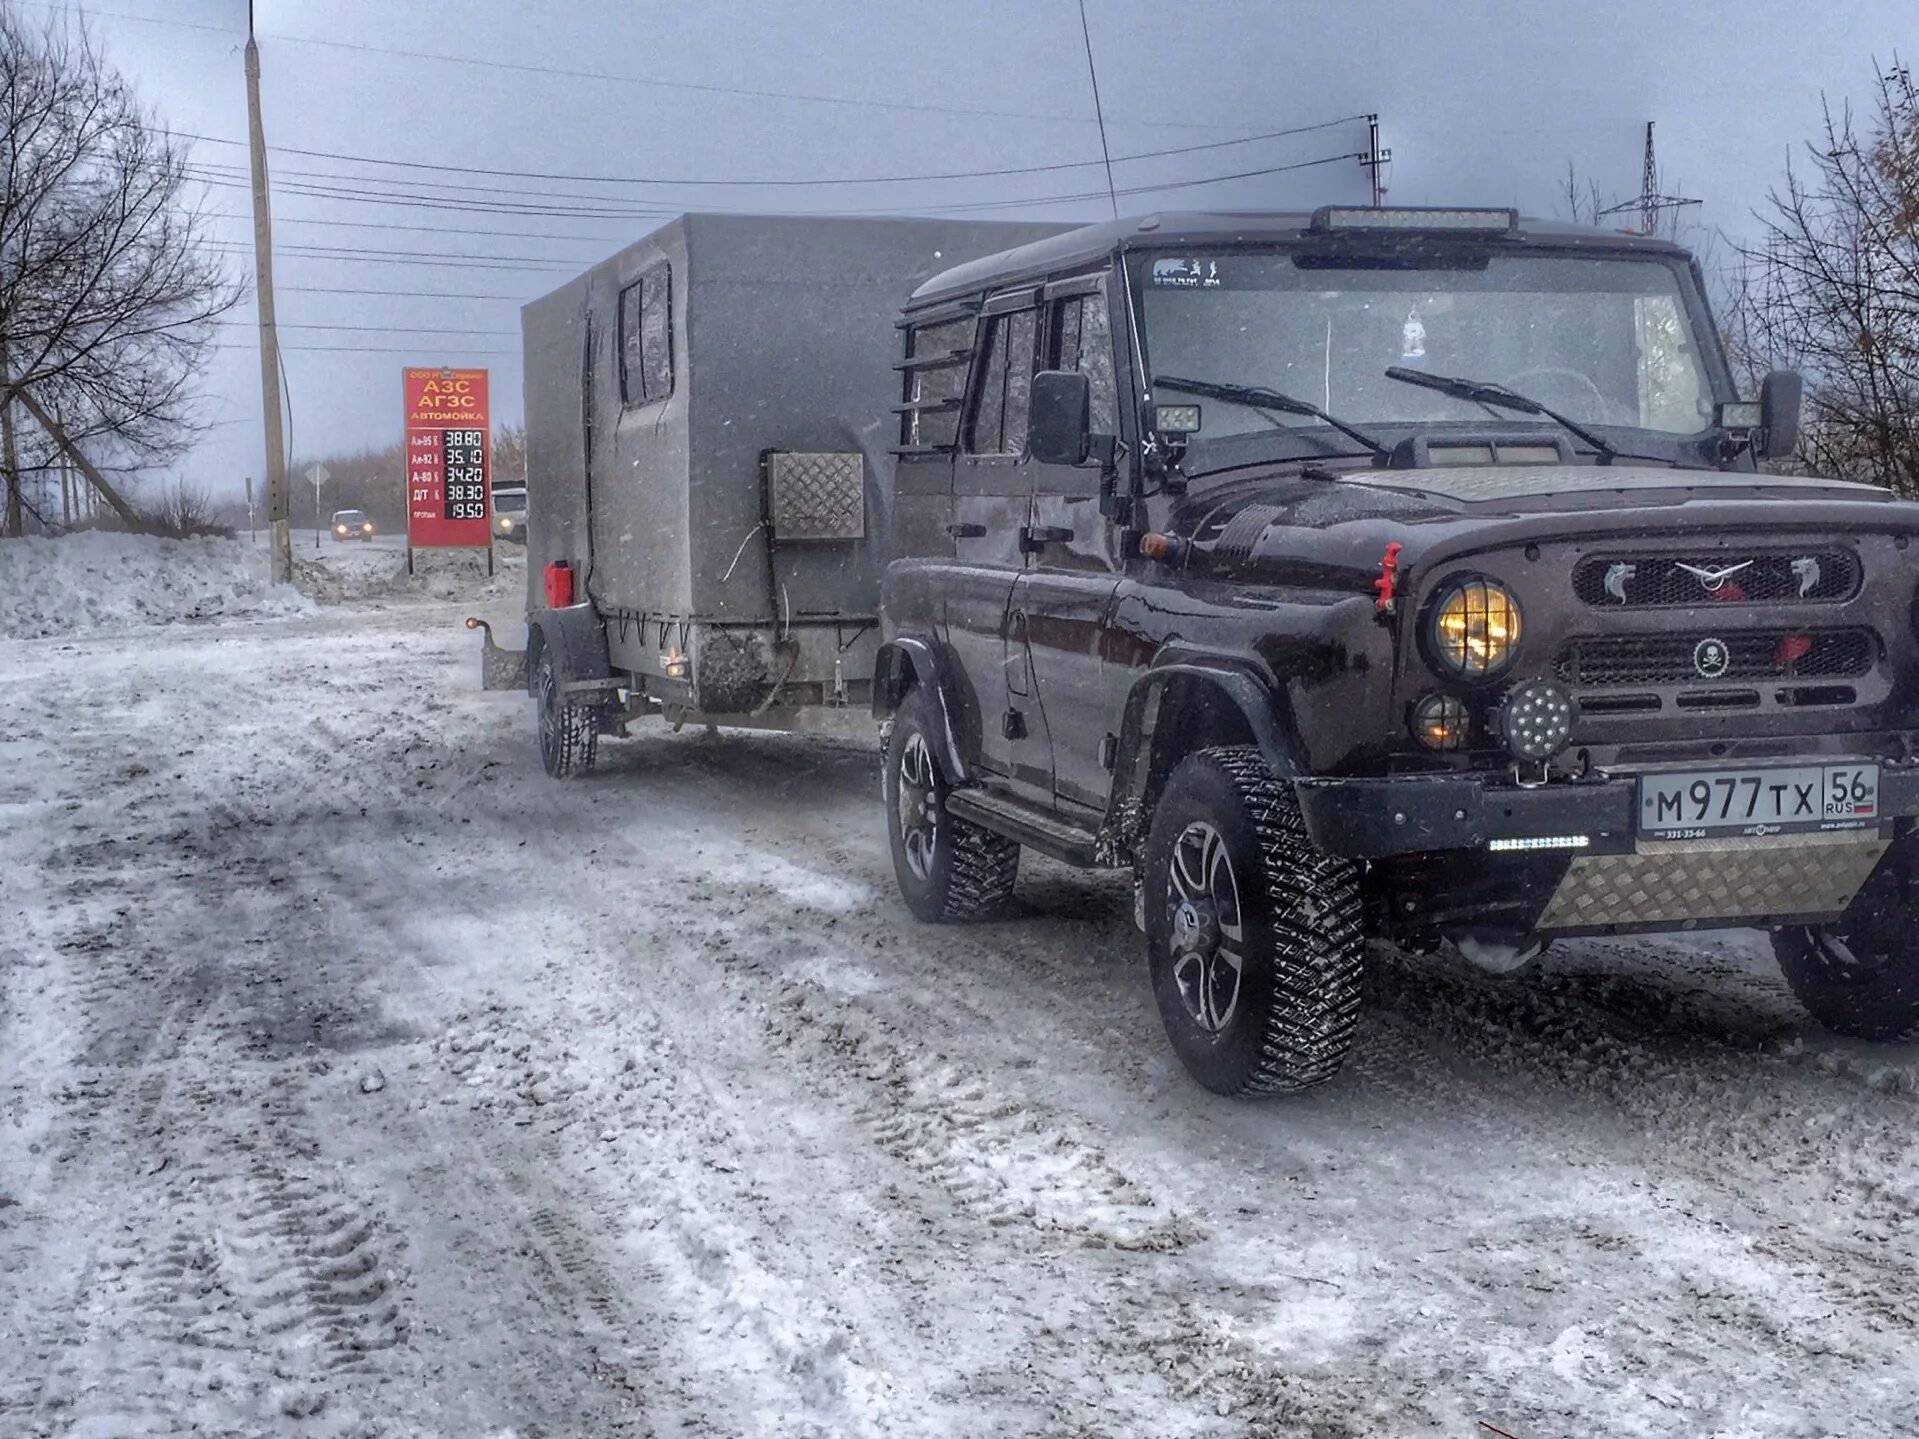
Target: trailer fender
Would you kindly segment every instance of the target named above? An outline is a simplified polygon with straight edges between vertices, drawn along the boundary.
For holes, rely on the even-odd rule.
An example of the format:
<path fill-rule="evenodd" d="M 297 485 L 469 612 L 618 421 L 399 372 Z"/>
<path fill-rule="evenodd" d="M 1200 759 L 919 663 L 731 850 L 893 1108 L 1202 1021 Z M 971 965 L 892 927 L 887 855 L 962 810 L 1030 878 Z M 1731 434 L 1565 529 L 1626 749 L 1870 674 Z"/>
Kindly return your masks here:
<path fill-rule="evenodd" d="M 1128 696 L 1114 758 L 1114 780 L 1107 824 L 1129 847 L 1143 834 L 1155 803 L 1172 769 L 1193 750 L 1221 744 L 1252 744 L 1258 748 L 1275 776 L 1288 782 L 1300 774 L 1297 745 L 1280 696 L 1256 674 L 1228 659 L 1192 659 L 1156 666 L 1136 681 Z"/>
<path fill-rule="evenodd" d="M 901 636 L 883 644 L 876 655 L 872 694 L 873 716 L 882 723 L 890 719 L 910 690 L 917 686 L 929 689 L 941 714 L 945 768 L 955 781 L 964 782 L 970 774 L 961 752 L 945 667 L 936 649 L 924 640 Z"/>
<path fill-rule="evenodd" d="M 482 638 L 482 689 L 487 690 L 517 690 L 530 688 L 527 651 L 510 649 L 497 644 L 491 624 L 480 617 L 468 616 L 465 621 L 466 629 L 480 631 Z"/>
<path fill-rule="evenodd" d="M 582 604 L 563 608 L 536 610 L 529 617 L 529 636 L 526 662 L 529 690 L 541 655 L 551 648 L 562 690 L 605 690 L 613 673 L 603 621 L 592 605 Z"/>

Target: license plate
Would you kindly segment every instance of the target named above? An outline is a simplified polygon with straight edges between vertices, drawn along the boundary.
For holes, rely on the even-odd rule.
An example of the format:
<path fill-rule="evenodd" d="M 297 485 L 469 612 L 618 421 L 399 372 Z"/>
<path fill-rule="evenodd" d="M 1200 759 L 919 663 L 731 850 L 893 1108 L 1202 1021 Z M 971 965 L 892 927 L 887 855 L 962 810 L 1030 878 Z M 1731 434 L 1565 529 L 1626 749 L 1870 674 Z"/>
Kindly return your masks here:
<path fill-rule="evenodd" d="M 1864 828 L 1878 824 L 1879 766 L 1873 763 L 1842 763 L 1790 767 L 1649 773 L 1639 777 L 1638 829 L 1642 837 L 1683 839 L 1730 835 L 1760 836 L 1795 832 Z"/>

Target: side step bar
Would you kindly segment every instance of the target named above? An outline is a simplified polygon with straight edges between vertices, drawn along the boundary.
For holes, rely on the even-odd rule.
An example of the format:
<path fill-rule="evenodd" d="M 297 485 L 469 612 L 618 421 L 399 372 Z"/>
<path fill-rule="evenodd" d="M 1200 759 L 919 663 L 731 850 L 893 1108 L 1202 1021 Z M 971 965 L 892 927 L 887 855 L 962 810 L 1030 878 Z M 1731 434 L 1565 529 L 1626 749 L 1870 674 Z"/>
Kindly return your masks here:
<path fill-rule="evenodd" d="M 945 807 L 949 814 L 1016 841 L 1060 861 L 1081 868 L 1097 867 L 1097 834 L 1022 801 L 974 787 L 950 792 Z"/>

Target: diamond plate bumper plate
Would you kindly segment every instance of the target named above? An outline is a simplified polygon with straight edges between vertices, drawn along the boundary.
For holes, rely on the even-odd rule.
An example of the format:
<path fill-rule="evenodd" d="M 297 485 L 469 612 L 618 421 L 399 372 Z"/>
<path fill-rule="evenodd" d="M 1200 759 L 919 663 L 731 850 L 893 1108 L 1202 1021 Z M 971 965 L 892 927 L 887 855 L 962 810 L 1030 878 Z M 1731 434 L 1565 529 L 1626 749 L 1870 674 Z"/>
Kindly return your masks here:
<path fill-rule="evenodd" d="M 1777 915 L 1837 914 L 1848 906 L 1889 845 L 1886 840 L 1854 834 L 1813 834 L 1770 839 L 1730 838 L 1643 843 L 1635 853 L 1576 857 L 1538 923 L 1541 931 L 1692 920 L 1724 920 Z"/>
<path fill-rule="evenodd" d="M 863 457 L 858 453 L 773 452 L 767 456 L 767 477 L 772 528 L 775 540 L 856 540 L 864 537 L 864 512 Z"/>

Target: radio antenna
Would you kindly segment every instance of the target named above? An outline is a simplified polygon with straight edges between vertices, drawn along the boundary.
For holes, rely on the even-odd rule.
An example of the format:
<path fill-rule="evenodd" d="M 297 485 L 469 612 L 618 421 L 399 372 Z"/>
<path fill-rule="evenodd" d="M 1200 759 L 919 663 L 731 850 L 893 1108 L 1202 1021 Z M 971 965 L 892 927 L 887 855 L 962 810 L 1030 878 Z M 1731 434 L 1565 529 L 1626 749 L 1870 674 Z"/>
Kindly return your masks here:
<path fill-rule="evenodd" d="M 1085 0 L 1079 0 L 1078 6 L 1100 136 L 1101 148 L 1114 220 L 1119 217 L 1112 165 L 1090 37 Z"/>

